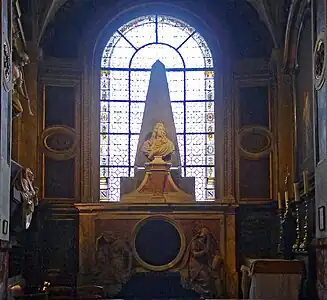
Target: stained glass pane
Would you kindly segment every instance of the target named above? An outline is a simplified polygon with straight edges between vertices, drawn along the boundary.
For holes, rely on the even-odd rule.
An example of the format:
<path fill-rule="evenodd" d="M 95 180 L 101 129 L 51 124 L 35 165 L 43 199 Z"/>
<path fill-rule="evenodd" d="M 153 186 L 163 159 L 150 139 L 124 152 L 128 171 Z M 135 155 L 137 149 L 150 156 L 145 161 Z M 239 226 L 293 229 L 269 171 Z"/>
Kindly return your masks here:
<path fill-rule="evenodd" d="M 200 166 L 206 165 L 206 135 L 202 134 L 194 134 L 190 135 L 186 135 L 186 165 L 190 165 L 193 166 L 198 165 L 202 165 Z"/>
<path fill-rule="evenodd" d="M 128 175 L 128 168 L 115 167 L 111 167 L 110 169 L 109 167 L 109 175 L 107 179 L 108 189 L 108 196 L 107 200 L 112 201 L 119 201 L 120 199 L 120 178 L 123 177 L 127 177 Z"/>
<path fill-rule="evenodd" d="M 205 82 L 205 72 L 201 71 L 190 71 L 186 72 L 186 101 L 190 100 L 194 100 L 203 101 L 205 98 L 205 88 L 204 90 Z"/>
<path fill-rule="evenodd" d="M 168 44 L 176 48 L 177 48 L 189 37 L 190 33 L 185 30 L 185 26 L 181 23 L 182 24 L 175 24 L 177 23 L 173 21 L 175 20 L 170 21 L 170 22 L 166 20 L 162 21 L 162 19 L 158 19 L 158 41 L 161 42 Z M 166 23 L 161 23 L 164 22 Z"/>
<path fill-rule="evenodd" d="M 101 60 L 101 67 L 104 68 L 108 68 L 110 64 L 109 58 L 111 57 L 114 47 L 119 40 L 120 40 L 121 36 L 118 32 L 115 32 L 108 42 L 105 48 L 104 49 Z"/>
<path fill-rule="evenodd" d="M 128 154 L 128 148 L 129 150 L 128 143 L 128 135 L 112 135 L 110 136 L 109 149 L 109 165 L 116 166 L 127 166 L 129 165 Z"/>
<path fill-rule="evenodd" d="M 184 68 L 183 62 L 177 51 L 170 47 L 166 45 L 158 44 L 152 44 L 141 49 L 137 52 L 132 60 L 131 68 L 142 68 L 151 69 L 152 65 L 158 60 L 159 60 L 164 64 L 166 68 Z"/>
<path fill-rule="evenodd" d="M 127 133 L 129 132 L 129 128 L 128 124 L 129 120 L 129 103 L 127 102 L 118 102 L 114 101 L 116 102 L 109 102 L 109 133 Z"/>
<path fill-rule="evenodd" d="M 205 99 L 208 100 L 213 100 L 214 98 L 214 72 L 212 71 L 206 71 L 205 74 Z"/>
<path fill-rule="evenodd" d="M 176 131 L 176 133 L 183 133 L 184 131 L 184 103 L 178 103 L 174 102 L 170 104 L 172 104 L 172 108 L 174 120 Z"/>
<path fill-rule="evenodd" d="M 180 154 L 181 160 L 182 167 L 183 166 L 185 166 L 184 153 L 184 142 L 185 138 L 184 134 L 177 134 L 177 140 Z"/>
<path fill-rule="evenodd" d="M 142 122 L 145 105 L 145 103 L 143 102 L 136 103 L 134 102 L 130 104 L 131 106 L 130 125 L 130 129 L 131 133 L 140 133 Z"/>
<path fill-rule="evenodd" d="M 213 68 L 213 62 L 211 52 L 207 44 L 203 38 L 200 34 L 196 32 L 192 37 L 197 43 L 201 49 L 203 56 L 205 60 L 205 67 Z"/>
<path fill-rule="evenodd" d="M 187 116 L 186 119 L 186 132 L 189 133 L 201 132 L 204 133 L 206 129 L 206 103 L 204 102 L 187 102 L 186 105 Z"/>
<path fill-rule="evenodd" d="M 195 177 L 195 192 L 196 200 L 199 201 L 207 200 L 206 197 L 206 181 L 207 183 L 206 174 L 206 168 L 204 167 L 190 167 L 186 168 L 186 177 Z"/>
<path fill-rule="evenodd" d="M 147 93 L 150 77 L 151 72 L 149 71 L 132 71 L 130 74 L 131 78 L 130 79 L 130 91 L 131 99 L 129 100 L 136 101 L 145 101 Z"/>
<path fill-rule="evenodd" d="M 124 36 L 129 42 L 132 45 L 136 48 L 138 48 L 146 44 L 150 43 L 154 43 L 156 40 L 155 24 L 154 22 L 152 23 L 146 23 L 141 26 L 138 26 L 127 32 Z"/>
<path fill-rule="evenodd" d="M 122 34 L 125 34 L 131 30 L 138 26 L 146 25 L 147 23 L 151 23 L 155 22 L 156 18 L 156 16 L 154 15 L 146 15 L 148 16 L 144 16 L 136 18 L 120 27 L 119 30 Z"/>
<path fill-rule="evenodd" d="M 110 100 L 128 100 L 129 96 L 129 92 L 128 87 L 129 81 L 128 72 L 124 71 L 111 71 L 109 72 L 110 82 L 110 91 L 109 96 Z"/>
<path fill-rule="evenodd" d="M 173 71 L 175 72 L 167 72 L 167 79 L 169 88 L 169 92 L 171 101 L 183 101 L 184 99 L 184 72 L 179 72 Z"/>
<path fill-rule="evenodd" d="M 139 137 L 139 135 L 132 135 L 130 141 L 130 156 L 131 154 L 130 162 L 131 166 L 134 166 L 136 154 L 137 148 Z"/>
<path fill-rule="evenodd" d="M 109 58 L 109 62 L 110 68 L 127 68 L 129 67 L 129 63 L 132 57 L 132 56 L 136 50 L 123 38 L 120 38 L 112 52 L 112 54 Z"/>
<path fill-rule="evenodd" d="M 182 166 L 182 176 L 195 177 L 195 186 L 196 200 L 215 200 L 215 151 L 214 134 L 215 130 L 214 107 L 214 81 L 213 62 L 210 50 L 203 38 L 195 29 L 182 21 L 172 17 L 160 15 L 149 15 L 135 19 L 121 27 L 109 40 L 103 52 L 101 59 L 100 94 L 100 197 L 100 201 L 119 201 L 120 195 L 120 177 L 134 176 L 134 164 L 143 115 L 151 68 L 154 62 L 159 59 L 167 68 L 167 77 Z M 198 72 L 193 68 L 202 68 Z M 156 31 L 156 20 L 158 24 Z"/>
<path fill-rule="evenodd" d="M 214 109 L 214 103 L 212 102 L 206 102 L 206 115 L 205 119 L 206 125 L 205 131 L 209 133 L 210 132 L 214 132 L 215 130 L 215 126 Z"/>
<path fill-rule="evenodd" d="M 205 60 L 203 56 L 203 53 L 199 47 L 196 41 L 192 38 L 190 38 L 178 49 L 184 60 L 186 66 L 190 68 L 203 68 L 205 65 Z"/>

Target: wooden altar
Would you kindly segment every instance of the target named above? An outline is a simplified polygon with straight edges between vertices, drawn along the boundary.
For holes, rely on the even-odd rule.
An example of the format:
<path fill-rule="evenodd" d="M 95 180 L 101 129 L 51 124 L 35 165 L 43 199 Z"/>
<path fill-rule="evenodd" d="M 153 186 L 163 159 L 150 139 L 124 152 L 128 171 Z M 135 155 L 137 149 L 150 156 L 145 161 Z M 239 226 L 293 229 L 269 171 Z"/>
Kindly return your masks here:
<path fill-rule="evenodd" d="M 213 203 L 165 204 L 130 204 L 117 202 L 113 203 L 103 203 L 88 203 L 74 204 L 79 212 L 79 281 L 84 284 L 96 283 L 109 286 L 109 296 L 115 296 L 129 280 L 131 274 L 150 272 L 154 274 L 158 272 L 180 272 L 187 253 L 187 249 L 198 228 L 207 228 L 217 241 L 218 249 L 222 262 L 221 275 L 222 288 L 221 294 L 227 297 L 236 298 L 238 294 L 237 290 L 238 282 L 236 268 L 235 223 L 235 207 Z M 141 225 L 153 219 L 166 221 L 175 226 L 181 238 L 177 255 L 169 263 L 159 266 L 153 266 L 140 258 L 136 246 L 135 239 Z M 108 261 L 104 260 L 101 261 L 106 270 L 113 268 L 115 275 L 115 279 L 109 279 L 105 276 L 111 276 L 109 271 L 105 274 L 96 271 L 97 261 L 96 253 L 103 237 L 107 242 L 111 239 L 110 249 L 118 247 L 120 255 L 123 255 L 125 264 L 120 264 L 112 258 Z M 159 240 L 165 238 L 160 236 Z M 146 248 L 147 244 L 141 246 Z"/>

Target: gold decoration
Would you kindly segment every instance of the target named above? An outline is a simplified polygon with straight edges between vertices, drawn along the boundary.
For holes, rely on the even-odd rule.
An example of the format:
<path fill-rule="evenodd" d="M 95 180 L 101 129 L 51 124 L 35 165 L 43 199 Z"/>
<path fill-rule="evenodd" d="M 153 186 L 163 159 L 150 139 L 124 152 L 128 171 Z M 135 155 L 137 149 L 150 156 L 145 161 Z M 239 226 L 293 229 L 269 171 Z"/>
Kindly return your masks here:
<path fill-rule="evenodd" d="M 138 222 L 135 227 L 133 231 L 132 238 L 132 248 L 133 254 L 138 263 L 143 267 L 148 270 L 155 271 L 164 271 L 172 268 L 178 264 L 181 260 L 185 252 L 186 244 L 185 236 L 183 232 L 178 223 L 174 220 L 165 216 L 161 215 L 151 216 L 143 219 Z M 152 220 L 162 220 L 168 222 L 175 227 L 180 237 L 181 245 L 179 251 L 177 255 L 172 261 L 167 264 L 161 266 L 157 266 L 153 265 L 147 263 L 141 259 L 137 252 L 135 243 L 137 235 L 143 225 L 147 222 Z"/>
<path fill-rule="evenodd" d="M 29 57 L 18 43 L 17 39 L 14 39 L 13 57 L 12 70 L 12 75 L 13 93 L 12 97 L 13 101 L 13 117 L 20 117 L 23 112 L 23 107 L 20 101 L 22 99 L 27 101 L 29 115 L 33 115 L 30 104 L 30 100 L 28 94 L 25 80 L 24 75 L 24 67 L 30 63 L 30 59 Z"/>
<path fill-rule="evenodd" d="M 223 261 L 218 247 L 218 243 L 207 227 L 202 227 L 192 239 L 186 251 L 181 271 L 181 283 L 184 288 L 193 290 L 204 297 L 218 297 L 223 295 L 223 283 L 222 281 L 224 277 L 223 268 Z"/>
<path fill-rule="evenodd" d="M 185 192 L 178 187 L 173 180 L 170 171 L 171 164 L 163 160 L 161 156 L 156 156 L 153 161 L 146 164 L 145 167 L 146 172 L 143 180 L 137 189 L 131 193 L 123 194 L 121 198 L 121 202 L 158 203 L 168 203 L 189 202 L 193 201 L 193 196 Z"/>
<path fill-rule="evenodd" d="M 53 126 L 44 130 L 41 135 L 41 151 L 47 156 L 55 160 L 68 160 L 76 155 L 77 137 L 75 130 L 67 126 Z"/>
<path fill-rule="evenodd" d="M 149 160 L 153 160 L 155 156 L 159 156 L 161 157 L 165 160 L 169 160 L 170 159 L 170 155 L 175 151 L 175 147 L 172 141 L 168 139 L 165 126 L 162 122 L 159 122 L 155 124 L 155 125 L 150 139 L 146 140 L 143 145 L 142 149 L 143 153 L 147 156 Z"/>

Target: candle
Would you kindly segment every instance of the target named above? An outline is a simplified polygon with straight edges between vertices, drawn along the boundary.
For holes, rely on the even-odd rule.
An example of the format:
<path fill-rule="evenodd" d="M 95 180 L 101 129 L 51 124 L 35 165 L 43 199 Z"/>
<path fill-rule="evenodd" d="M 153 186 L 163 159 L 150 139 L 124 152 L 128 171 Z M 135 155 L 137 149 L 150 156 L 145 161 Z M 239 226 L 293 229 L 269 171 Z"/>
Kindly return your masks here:
<path fill-rule="evenodd" d="M 294 183 L 294 193 L 295 201 L 300 201 L 300 196 L 299 185 L 298 183 Z"/>
<path fill-rule="evenodd" d="M 288 206 L 288 202 L 289 200 L 288 195 L 288 191 L 285 191 L 285 202 L 286 206 Z"/>
<path fill-rule="evenodd" d="M 308 172 L 309 171 L 305 170 L 303 172 L 303 180 L 304 188 L 304 192 L 307 196 L 308 192 L 309 185 L 308 180 Z"/>
<path fill-rule="evenodd" d="M 279 191 L 277 195 L 278 203 L 278 208 L 281 209 L 282 209 L 283 204 L 282 201 L 280 192 Z"/>

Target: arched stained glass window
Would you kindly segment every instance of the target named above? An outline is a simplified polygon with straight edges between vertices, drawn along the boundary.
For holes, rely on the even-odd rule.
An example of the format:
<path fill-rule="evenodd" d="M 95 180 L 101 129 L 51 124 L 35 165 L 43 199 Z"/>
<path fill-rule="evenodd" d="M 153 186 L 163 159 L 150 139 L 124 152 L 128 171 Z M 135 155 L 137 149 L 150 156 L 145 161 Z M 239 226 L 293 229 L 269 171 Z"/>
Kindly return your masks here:
<path fill-rule="evenodd" d="M 172 107 L 177 134 L 182 165 L 182 176 L 195 177 L 195 188 L 196 200 L 211 200 L 215 198 L 214 191 L 214 170 L 215 156 L 214 133 L 214 72 L 212 56 L 210 50 L 205 41 L 195 29 L 182 21 L 169 16 L 159 15 L 148 15 L 133 20 L 119 28 L 112 36 L 105 47 L 101 60 L 100 107 L 100 201 L 119 201 L 120 195 L 120 178 L 133 176 L 136 151 L 142 120 L 151 69 L 157 59 L 165 65 Z"/>

